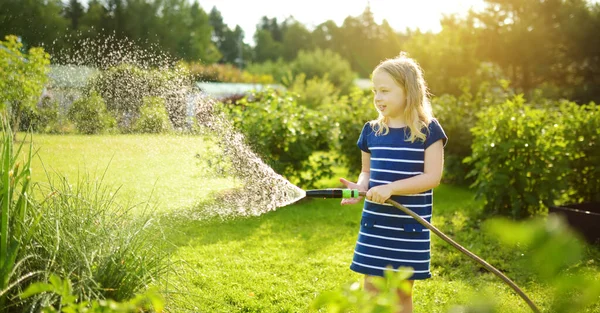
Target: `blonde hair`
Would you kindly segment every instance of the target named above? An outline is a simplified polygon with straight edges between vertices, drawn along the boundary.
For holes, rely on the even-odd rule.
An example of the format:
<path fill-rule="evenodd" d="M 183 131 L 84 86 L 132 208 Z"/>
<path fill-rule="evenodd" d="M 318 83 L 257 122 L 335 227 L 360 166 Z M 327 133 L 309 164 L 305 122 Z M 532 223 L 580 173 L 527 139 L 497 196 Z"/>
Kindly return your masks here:
<path fill-rule="evenodd" d="M 373 70 L 373 74 L 378 71 L 384 71 L 390 75 L 399 86 L 403 88 L 406 96 L 405 107 L 403 114 L 407 125 L 410 130 L 410 135 L 406 140 L 413 142 L 417 139 L 425 140 L 426 136 L 422 129 L 427 128 L 433 117 L 427 86 L 423 77 L 423 71 L 415 60 L 409 57 L 405 52 L 401 52 L 397 57 L 384 60 Z M 387 118 L 380 113 L 378 119 L 369 122 L 377 135 L 385 135 L 389 133 L 389 130 Z"/>

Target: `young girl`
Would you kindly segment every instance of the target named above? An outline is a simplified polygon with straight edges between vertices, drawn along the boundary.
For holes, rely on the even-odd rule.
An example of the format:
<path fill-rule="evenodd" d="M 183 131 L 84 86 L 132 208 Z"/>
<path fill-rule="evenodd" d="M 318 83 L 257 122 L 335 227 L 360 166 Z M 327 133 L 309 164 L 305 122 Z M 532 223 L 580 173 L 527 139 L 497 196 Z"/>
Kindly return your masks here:
<path fill-rule="evenodd" d="M 432 116 L 427 89 L 421 69 L 415 61 L 403 53 L 396 58 L 385 60 L 374 69 L 372 76 L 374 99 L 374 104 L 379 113 L 378 119 L 366 123 L 358 140 L 358 146 L 362 151 L 362 169 L 356 184 L 343 178 L 339 180 L 349 188 L 367 191 L 362 216 L 361 225 L 352 263 L 350 269 L 366 275 L 365 286 L 366 290 L 373 290 L 373 286 L 369 284 L 368 276 L 382 276 L 390 265 L 393 271 L 404 270 L 399 267 L 409 267 L 413 269 L 409 282 L 411 287 L 409 292 L 398 291 L 403 313 L 412 312 L 412 286 L 415 280 L 430 279 L 430 232 L 411 217 L 403 212 L 384 202 L 390 198 L 402 204 L 430 222 L 432 215 L 433 188 L 439 185 L 442 174 L 443 162 L 443 151 L 447 138 L 440 124 Z M 342 205 L 356 203 L 362 199 L 344 199 Z"/>

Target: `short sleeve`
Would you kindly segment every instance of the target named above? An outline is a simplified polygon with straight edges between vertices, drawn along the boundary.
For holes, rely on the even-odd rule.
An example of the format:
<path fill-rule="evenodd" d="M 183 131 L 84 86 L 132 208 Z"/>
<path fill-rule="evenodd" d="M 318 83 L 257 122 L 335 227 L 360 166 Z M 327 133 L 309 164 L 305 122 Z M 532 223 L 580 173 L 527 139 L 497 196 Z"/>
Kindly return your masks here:
<path fill-rule="evenodd" d="M 426 149 L 434 143 L 438 141 L 439 140 L 443 140 L 443 146 L 445 147 L 446 144 L 448 139 L 443 129 L 437 120 L 438 119 L 432 119 L 428 127 L 428 132 L 426 135 L 426 139 L 424 144 L 425 148 Z"/>
<path fill-rule="evenodd" d="M 367 138 L 369 134 L 372 130 L 370 124 L 371 123 L 365 123 L 358 140 L 357 144 L 360 149 L 365 152 L 370 153 L 368 146 Z"/>

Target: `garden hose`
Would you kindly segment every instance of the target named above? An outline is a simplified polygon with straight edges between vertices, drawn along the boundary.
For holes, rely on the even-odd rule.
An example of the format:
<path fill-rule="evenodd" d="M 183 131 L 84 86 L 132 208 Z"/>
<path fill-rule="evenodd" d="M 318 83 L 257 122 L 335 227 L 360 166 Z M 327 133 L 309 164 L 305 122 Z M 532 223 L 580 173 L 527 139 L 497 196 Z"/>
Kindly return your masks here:
<path fill-rule="evenodd" d="M 540 311 L 536 306 L 518 286 L 509 278 L 500 271 L 476 255 L 460 245 L 417 214 L 392 199 L 387 199 L 386 203 L 390 204 L 412 217 L 421 224 L 433 232 L 445 241 L 480 264 L 488 270 L 493 273 L 508 285 L 529 305 L 533 312 L 539 313 Z M 334 189 L 310 190 L 306 191 L 306 197 L 317 198 L 357 198 L 366 195 L 366 192 L 360 192 L 357 190 L 343 189 L 339 189 Z"/>

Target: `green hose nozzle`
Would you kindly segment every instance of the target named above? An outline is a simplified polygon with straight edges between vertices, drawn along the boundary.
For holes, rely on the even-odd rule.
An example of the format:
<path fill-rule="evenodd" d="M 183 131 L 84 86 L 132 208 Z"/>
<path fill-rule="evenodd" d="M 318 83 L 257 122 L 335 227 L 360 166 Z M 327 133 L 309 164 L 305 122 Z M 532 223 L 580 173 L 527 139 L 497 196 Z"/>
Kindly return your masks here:
<path fill-rule="evenodd" d="M 334 188 L 330 189 L 326 189 L 310 190 L 306 191 L 306 197 L 317 198 L 356 198 L 360 197 L 358 189 L 347 189 Z"/>

